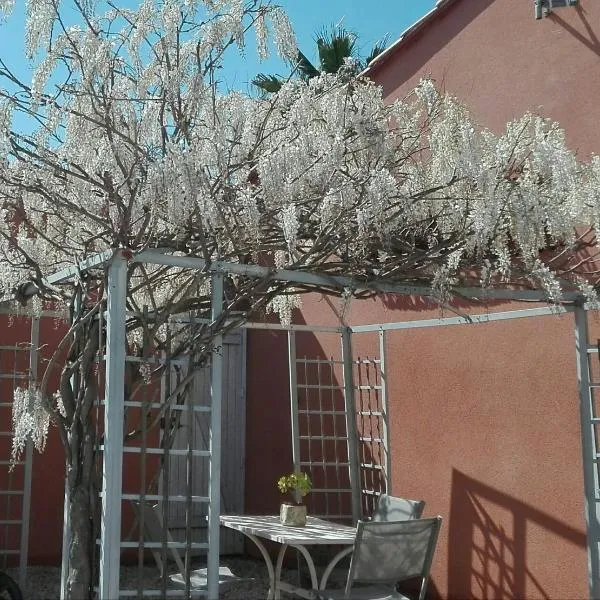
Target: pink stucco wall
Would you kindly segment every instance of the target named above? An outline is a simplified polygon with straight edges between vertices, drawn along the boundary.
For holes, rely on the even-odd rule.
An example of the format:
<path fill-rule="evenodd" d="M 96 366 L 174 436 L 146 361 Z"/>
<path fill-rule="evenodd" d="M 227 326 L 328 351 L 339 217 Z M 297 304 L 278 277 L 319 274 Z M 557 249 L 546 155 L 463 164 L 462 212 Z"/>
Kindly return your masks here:
<path fill-rule="evenodd" d="M 64 453 L 56 428 L 51 425 L 46 446 L 42 455 L 34 450 L 29 531 L 29 559 L 32 564 L 55 564 L 60 561 L 63 512 L 64 478 Z M 22 317 L 10 318 L 4 315 L 0 317 L 0 346 L 24 345 L 30 343 L 30 330 L 29 319 Z M 50 318 L 43 318 L 40 323 L 40 339 L 44 342 L 40 352 L 40 368 L 42 373 L 49 358 L 64 333 L 63 326 Z M 27 373 L 29 357 L 27 352 L 17 353 L 4 349 L 0 354 L 0 369 L 3 374 Z M 16 467 L 12 473 L 6 465 L 1 465 L 0 470 L 0 490 L 22 490 L 24 467 Z M 0 501 L 0 520 L 8 518 L 21 519 L 22 504 L 17 496 L 1 496 Z M 0 549 L 19 549 L 20 527 L 4 527 L 0 528 Z M 0 402 L 12 401 L 13 379 L 1 379 L 0 384 Z M 11 407 L 0 407 L 1 430 L 9 430 L 12 415 Z M 5 437 L 0 439 L 0 453 L 4 460 L 10 456 L 11 439 Z M 56 384 L 56 377 L 50 377 L 49 386 L 52 390 Z"/>
<path fill-rule="evenodd" d="M 392 493 L 427 500 L 425 515 L 440 514 L 444 519 L 433 571 L 434 598 L 584 598 L 587 594 L 585 531 L 573 319 L 570 314 L 488 324 L 392 332 L 388 334 L 387 370 L 389 389 Z M 251 332 L 248 391 L 247 512 L 275 512 L 280 500 L 273 484 L 277 476 L 291 465 L 285 341 L 272 333 Z M 439 309 L 421 306 L 415 310 L 383 307 L 381 302 L 367 301 L 352 304 L 348 320 L 354 324 L 440 317 Z M 325 301 L 304 302 L 302 321 L 332 325 L 336 319 Z M 305 348 L 307 356 L 339 356 L 339 339 L 329 334 L 317 336 Z M 377 336 L 371 333 L 353 335 L 355 356 L 377 356 Z M 497 305 L 489 310 L 518 309 L 523 305 Z M 266 373 L 264 360 L 271 365 Z"/>
<path fill-rule="evenodd" d="M 403 96 L 424 76 L 432 76 L 441 87 L 462 100 L 481 124 L 501 131 L 506 122 L 528 111 L 538 113 L 556 120 L 565 128 L 569 143 L 584 157 L 599 150 L 598 139 L 600 116 L 600 106 L 597 100 L 600 93 L 600 5 L 593 0 L 581 0 L 579 7 L 557 9 L 547 18 L 538 21 L 533 18 L 533 2 L 521 0 L 457 0 L 402 46 L 371 73 L 371 77 L 383 85 L 386 98 L 390 100 Z"/>

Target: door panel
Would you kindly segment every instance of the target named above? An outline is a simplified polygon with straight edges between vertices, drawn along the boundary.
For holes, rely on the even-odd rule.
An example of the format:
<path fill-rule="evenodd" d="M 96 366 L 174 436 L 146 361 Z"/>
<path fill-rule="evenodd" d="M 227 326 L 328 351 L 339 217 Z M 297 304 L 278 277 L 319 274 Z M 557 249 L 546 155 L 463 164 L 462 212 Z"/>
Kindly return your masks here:
<path fill-rule="evenodd" d="M 245 418 L 245 362 L 246 332 L 241 330 L 229 334 L 224 341 L 221 470 L 221 513 L 243 513 L 244 507 Z M 209 485 L 209 460 L 204 457 L 171 456 L 169 467 L 169 494 L 187 495 L 188 460 L 191 460 L 191 487 L 193 495 L 208 496 Z M 189 443 L 192 448 L 202 450 L 209 449 L 210 412 L 183 411 L 173 447 L 175 449 L 187 449 Z M 191 401 L 196 406 L 210 406 L 210 367 L 206 366 L 196 374 Z M 186 502 L 172 502 L 169 507 L 169 529 L 175 539 L 185 539 L 186 516 Z M 192 504 L 193 541 L 206 541 L 208 504 Z M 222 527 L 220 548 L 222 554 L 235 554 L 243 552 L 243 539 L 235 532 Z"/>

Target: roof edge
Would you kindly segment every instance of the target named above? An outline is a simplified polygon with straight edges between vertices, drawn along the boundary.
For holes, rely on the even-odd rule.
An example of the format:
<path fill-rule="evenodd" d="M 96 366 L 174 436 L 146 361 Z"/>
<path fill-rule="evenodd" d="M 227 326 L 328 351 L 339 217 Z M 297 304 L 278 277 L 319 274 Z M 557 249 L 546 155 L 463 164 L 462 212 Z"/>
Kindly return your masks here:
<path fill-rule="evenodd" d="M 384 64 L 395 52 L 400 46 L 420 32 L 422 28 L 441 15 L 444 9 L 457 2 L 457 0 L 437 0 L 433 9 L 432 9 L 401 33 L 398 39 L 389 46 L 373 60 L 369 64 L 360 74 L 362 76 L 369 76 L 373 70 Z"/>

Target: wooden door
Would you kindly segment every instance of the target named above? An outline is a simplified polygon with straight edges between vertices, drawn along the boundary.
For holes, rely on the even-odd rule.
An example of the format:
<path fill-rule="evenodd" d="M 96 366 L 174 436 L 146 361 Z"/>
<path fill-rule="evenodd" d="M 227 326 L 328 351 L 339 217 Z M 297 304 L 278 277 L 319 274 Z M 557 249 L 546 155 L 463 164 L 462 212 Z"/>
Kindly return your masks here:
<path fill-rule="evenodd" d="M 244 513 L 245 421 L 245 374 L 246 340 L 245 330 L 239 330 L 225 336 L 224 345 L 221 468 L 221 514 Z M 194 449 L 205 450 L 209 449 L 210 412 L 184 411 L 175 438 L 174 449 L 186 449 L 189 443 Z M 171 456 L 169 467 L 169 495 L 187 495 L 188 456 Z M 209 486 L 209 460 L 204 457 L 193 457 L 190 482 L 193 495 L 208 496 Z M 210 406 L 210 367 L 206 366 L 196 374 L 191 401 L 194 406 Z M 174 539 L 185 541 L 186 513 L 186 502 L 172 502 L 169 507 L 169 520 L 168 527 Z M 208 504 L 192 504 L 192 537 L 194 542 L 206 542 Z M 228 528 L 221 528 L 220 554 L 238 554 L 243 552 L 243 537 Z"/>

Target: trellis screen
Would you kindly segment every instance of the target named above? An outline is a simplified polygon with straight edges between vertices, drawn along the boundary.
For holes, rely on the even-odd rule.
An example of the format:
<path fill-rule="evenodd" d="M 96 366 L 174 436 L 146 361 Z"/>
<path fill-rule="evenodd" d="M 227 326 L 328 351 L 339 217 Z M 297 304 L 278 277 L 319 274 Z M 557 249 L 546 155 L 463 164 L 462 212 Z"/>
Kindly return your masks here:
<path fill-rule="evenodd" d="M 4 344 L 0 346 L 0 569 L 5 569 L 10 566 L 19 566 L 19 583 L 25 588 L 28 557 L 29 527 L 33 455 L 32 444 L 28 443 L 25 451 L 17 463 L 11 464 L 11 457 L 13 430 L 12 417 L 14 393 L 16 388 L 27 389 L 37 374 L 39 338 L 39 318 L 15 317 L 11 315 L 1 317 L 9 322 L 3 325 L 10 325 L 4 329 L 3 338 Z"/>
<path fill-rule="evenodd" d="M 185 423 L 210 420 L 210 402 L 194 393 L 186 394 L 177 391 L 187 373 L 185 359 L 168 363 L 160 386 L 153 384 L 140 385 L 125 402 L 125 420 L 123 457 L 122 530 L 121 549 L 136 556 L 138 567 L 135 579 L 121 574 L 120 598 L 168 596 L 193 597 L 200 595 L 189 589 L 175 589 L 168 575 L 178 572 L 177 560 L 181 561 L 185 569 L 190 569 L 192 556 L 209 548 L 206 539 L 200 539 L 197 533 L 208 503 L 208 481 L 196 480 L 196 473 L 205 471 L 210 459 L 208 443 L 195 427 L 186 427 Z M 144 565 L 144 555 L 149 551 L 163 568 L 157 584 L 150 585 L 146 579 L 148 575 Z M 128 357 L 127 361 L 135 367 L 154 368 L 163 360 L 148 359 L 136 365 L 136 358 Z M 175 510 L 184 526 L 176 540 L 171 534 Z M 183 486 L 173 486 L 173 471 L 182 469 L 187 473 Z M 156 565 L 149 564 L 150 569 L 156 576 Z"/>
<path fill-rule="evenodd" d="M 126 356 L 123 438 L 123 461 L 121 502 L 120 563 L 136 563 L 137 569 L 120 569 L 118 598 L 172 597 L 193 598 L 207 596 L 207 588 L 198 589 L 190 578 L 191 571 L 205 564 L 209 547 L 207 531 L 211 453 L 210 448 L 212 405 L 210 383 L 210 357 L 204 367 L 197 370 L 186 390 L 184 383 L 188 376 L 188 361 L 185 357 L 165 363 L 165 358 L 145 353 L 144 357 Z M 235 481 L 236 489 L 229 488 L 221 494 L 222 508 L 243 513 L 243 474 L 230 472 L 232 468 L 240 467 L 239 457 L 243 455 L 243 411 L 238 406 L 244 401 L 242 364 L 245 350 L 245 332 L 237 331 L 228 336 L 223 343 L 223 438 L 226 450 L 222 474 L 224 483 Z M 240 537 L 226 532 L 220 545 L 223 552 L 240 552 Z M 146 380 L 141 375 L 162 366 L 166 369 L 159 382 Z M 96 420 L 101 430 L 104 420 L 105 400 L 101 397 Z M 104 365 L 101 361 L 98 376 L 103 379 Z M 104 390 L 103 382 L 99 381 L 98 390 Z M 98 438 L 103 440 L 103 432 L 98 430 Z M 237 421 L 227 417 L 236 414 Z M 100 455 L 105 448 L 100 444 Z"/>
<path fill-rule="evenodd" d="M 389 491 L 387 421 L 387 410 L 385 394 L 385 384 L 382 374 L 384 372 L 382 359 L 369 357 L 360 357 L 354 360 L 355 401 L 357 418 L 358 450 L 360 465 L 361 509 L 362 515 L 369 516 L 373 513 L 379 494 Z"/>
<path fill-rule="evenodd" d="M 297 356 L 295 332 L 289 332 L 290 384 L 293 453 L 295 468 L 310 473 L 314 488 L 305 500 L 310 515 L 341 521 L 352 521 L 372 513 L 377 497 L 389 488 L 388 475 L 387 409 L 384 365 L 384 342 L 380 346 L 380 357 L 353 357 L 348 331 L 343 333 L 340 354 L 336 357 L 310 356 Z"/>

